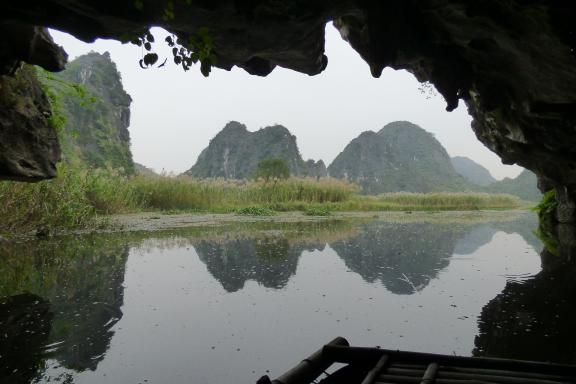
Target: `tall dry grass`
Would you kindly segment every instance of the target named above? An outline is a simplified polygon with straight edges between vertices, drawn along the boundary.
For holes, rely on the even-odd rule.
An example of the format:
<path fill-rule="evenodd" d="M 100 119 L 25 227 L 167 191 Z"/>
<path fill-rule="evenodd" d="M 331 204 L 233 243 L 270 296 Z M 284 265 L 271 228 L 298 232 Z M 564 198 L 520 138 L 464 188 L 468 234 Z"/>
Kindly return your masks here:
<path fill-rule="evenodd" d="M 482 193 L 391 193 L 378 196 L 360 196 L 355 185 L 339 180 L 328 178 L 318 179 L 294 178 L 273 182 L 253 181 L 201 180 L 181 176 L 177 177 L 164 176 L 152 177 L 127 177 L 114 170 L 88 170 L 70 166 L 60 166 L 58 178 L 33 184 L 0 181 L 0 233 L 17 232 L 47 228 L 51 231 L 73 228 L 92 227 L 98 224 L 98 215 L 143 211 L 233 212 L 305 211 L 311 214 L 321 212 L 326 215 L 333 211 L 435 210 L 508 209 L 522 207 L 522 201 L 512 195 L 497 195 Z"/>
<path fill-rule="evenodd" d="M 144 208 L 164 210 L 189 210 L 223 212 L 252 205 L 260 205 L 279 210 L 284 207 L 314 203 L 320 204 L 341 202 L 350 199 L 356 191 L 356 187 L 346 182 L 329 178 L 317 179 L 293 178 L 273 182 L 255 181 L 199 180 L 184 176 L 171 178 L 167 177 L 157 177 L 153 178 L 137 177 L 131 180 L 130 184 L 144 202 Z"/>
<path fill-rule="evenodd" d="M 392 207 L 402 207 L 402 209 L 410 209 L 417 210 L 422 209 L 443 210 L 450 209 L 467 210 L 490 209 L 500 209 L 517 208 L 522 206 L 522 202 L 518 197 L 507 194 L 494 194 L 474 192 L 448 192 L 426 193 L 418 193 L 401 192 L 397 193 L 388 193 L 377 196 L 379 201 Z"/>

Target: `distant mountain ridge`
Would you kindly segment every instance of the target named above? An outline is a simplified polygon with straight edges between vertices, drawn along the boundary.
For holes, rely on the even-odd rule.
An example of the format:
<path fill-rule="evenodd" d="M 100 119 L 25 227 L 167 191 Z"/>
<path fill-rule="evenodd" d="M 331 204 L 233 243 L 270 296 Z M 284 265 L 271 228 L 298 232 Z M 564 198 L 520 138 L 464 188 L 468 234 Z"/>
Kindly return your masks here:
<path fill-rule="evenodd" d="M 524 200 L 531 201 L 538 201 L 542 198 L 542 194 L 537 186 L 537 176 L 532 172 L 526 169 L 524 169 L 515 179 L 507 178 L 493 183 L 486 187 L 486 191 L 490 193 L 506 193 L 518 196 L 519 197 Z"/>
<path fill-rule="evenodd" d="M 304 161 L 301 156 L 296 141 L 296 137 L 292 135 L 288 129 L 281 125 L 269 126 L 254 132 L 248 131 L 245 125 L 235 121 L 231 121 L 211 140 L 207 148 L 202 151 L 195 165 L 184 173 L 193 177 L 204 178 L 250 179 L 259 162 L 268 158 L 279 158 L 285 160 L 289 167 L 292 175 L 319 177 L 326 176 L 326 166 L 322 160 L 316 161 L 312 160 Z"/>
<path fill-rule="evenodd" d="M 455 171 L 448 154 L 442 145 L 435 139 L 433 135 L 420 127 L 407 121 L 397 121 L 385 125 L 379 132 L 367 131 L 354 138 L 328 167 L 328 173 L 332 177 L 348 180 L 359 185 L 364 193 L 373 194 L 402 191 L 413 192 L 452 191 L 464 190 L 469 187 L 468 182 Z"/>
<path fill-rule="evenodd" d="M 536 176 L 525 170 L 518 178 L 496 181 L 485 167 L 465 157 L 450 158 L 442 144 L 435 139 L 434 135 L 407 121 L 398 121 L 387 124 L 379 132 L 366 131 L 351 141 L 327 168 L 323 161 L 302 160 L 295 138 L 286 127 L 279 125 L 269 126 L 254 132 L 249 132 L 245 125 L 232 120 L 214 137 L 200 155 L 196 164 L 184 173 L 199 178 L 247 179 L 251 177 L 259 161 L 268 158 L 281 158 L 288 162 L 292 175 L 318 177 L 329 176 L 349 181 L 359 185 L 363 193 L 374 194 L 389 192 L 460 192 L 469 191 L 513 194 L 525 200 L 536 201 L 541 195 L 536 186 Z"/>
<path fill-rule="evenodd" d="M 472 160 L 466 157 L 461 156 L 451 157 L 452 164 L 456 172 L 465 178 L 469 181 L 475 184 L 482 186 L 487 186 L 497 181 L 486 168 Z"/>

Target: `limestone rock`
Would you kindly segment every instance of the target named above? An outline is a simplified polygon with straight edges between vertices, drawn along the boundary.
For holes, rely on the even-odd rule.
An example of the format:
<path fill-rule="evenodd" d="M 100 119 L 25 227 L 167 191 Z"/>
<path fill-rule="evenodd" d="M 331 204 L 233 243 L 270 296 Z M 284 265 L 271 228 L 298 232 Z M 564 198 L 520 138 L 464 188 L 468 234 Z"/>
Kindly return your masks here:
<path fill-rule="evenodd" d="M 310 159 L 306 161 L 305 166 L 305 176 L 316 178 L 326 177 L 327 175 L 327 168 L 323 160 L 314 161 L 313 159 Z"/>
<path fill-rule="evenodd" d="M 407 191 L 412 192 L 449 191 L 465 189 L 467 185 L 464 179 L 456 173 L 451 163 L 450 158 L 442 145 L 428 132 L 416 125 L 406 121 L 398 121 L 386 125 L 378 132 L 368 131 L 363 133 L 349 143 L 345 148 L 328 167 L 328 172 L 331 177 L 344 179 L 359 184 L 364 193 L 375 194 L 386 192 Z"/>
<path fill-rule="evenodd" d="M 34 67 L 25 66 L 16 72 L 14 76 L 0 76 L 0 174 L 2 179 L 34 181 L 56 177 L 56 165 L 60 158 L 60 148 L 56 131 L 50 121 L 51 113 L 51 106 L 37 78 Z"/>
<path fill-rule="evenodd" d="M 465 178 L 469 181 L 475 184 L 482 186 L 487 186 L 497 180 L 490 174 L 489 170 L 472 160 L 466 157 L 460 156 L 456 156 L 451 158 L 452 165 L 453 165 L 456 172 Z"/>
<path fill-rule="evenodd" d="M 68 85 L 46 79 L 46 85 L 59 96 L 62 111 L 66 118 L 62 145 L 65 160 L 74 160 L 78 159 L 85 165 L 90 167 L 101 168 L 109 166 L 116 169 L 122 169 L 129 174 L 134 173 L 134 165 L 130 148 L 130 134 L 128 130 L 130 123 L 130 107 L 132 100 L 124 89 L 120 75 L 108 52 L 102 54 L 93 52 L 78 57 L 69 63 L 65 70 L 52 76 Z M 79 85 L 86 91 L 86 95 L 81 95 L 71 89 L 71 85 Z"/>
<path fill-rule="evenodd" d="M 231 121 L 211 140 L 208 147 L 203 150 L 194 166 L 185 173 L 191 176 L 201 178 L 251 179 L 259 162 L 269 158 L 279 158 L 285 160 L 289 167 L 292 175 L 299 176 L 325 176 L 325 168 L 324 163 L 320 161 L 317 163 L 312 160 L 304 162 L 300 154 L 296 141 L 296 137 L 292 135 L 288 129 L 280 125 L 269 126 L 254 132 L 249 132 L 245 125 L 235 121 Z"/>
<path fill-rule="evenodd" d="M 491 184 L 486 187 L 486 191 L 492 193 L 505 193 L 517 196 L 524 200 L 537 202 L 542 198 L 542 193 L 538 190 L 537 183 L 537 177 L 532 171 L 524 170 L 515 178 L 506 178 Z"/>

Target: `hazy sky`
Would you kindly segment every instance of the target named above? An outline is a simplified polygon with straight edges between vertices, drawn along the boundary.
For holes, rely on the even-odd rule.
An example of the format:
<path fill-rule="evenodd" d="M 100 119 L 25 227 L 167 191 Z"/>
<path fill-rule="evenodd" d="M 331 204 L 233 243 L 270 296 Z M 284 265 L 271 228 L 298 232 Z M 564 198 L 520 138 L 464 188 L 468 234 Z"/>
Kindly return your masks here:
<path fill-rule="evenodd" d="M 164 43 L 156 43 L 156 52 L 169 59 L 165 67 L 144 70 L 139 67 L 138 61 L 142 56 L 142 48 L 129 44 L 125 45 L 109 40 L 99 40 L 93 44 L 87 44 L 57 30 L 52 32 L 55 41 L 64 47 L 71 59 L 92 50 L 100 52 L 108 51 L 120 71 L 125 89 L 132 97 L 130 130 L 134 160 L 158 171 L 180 173 L 190 168 L 209 141 L 228 121 L 235 120 L 245 124 L 251 132 L 272 124 L 283 124 L 295 135 L 303 158 L 323 159 L 327 166 L 354 137 L 367 130 L 377 131 L 387 123 L 397 120 L 408 120 L 435 134 L 451 156 L 461 155 L 469 157 L 488 168 L 495 178 L 514 177 L 521 171 L 520 167 L 503 165 L 498 157 L 482 145 L 476 138 L 470 126 L 471 119 L 463 105 L 451 113 L 445 111 L 446 104 L 441 96 L 420 92 L 418 82 L 409 72 L 386 69 L 379 79 L 372 78 L 368 66 L 340 36 L 333 26 L 326 27 L 326 51 L 328 66 L 323 73 L 313 77 L 278 67 L 265 78 L 250 75 L 238 68 L 228 71 L 214 69 L 208 78 L 204 78 L 196 65 L 187 73 L 172 63 L 171 56 Z M 164 31 L 155 28 L 156 41 L 163 42 Z"/>

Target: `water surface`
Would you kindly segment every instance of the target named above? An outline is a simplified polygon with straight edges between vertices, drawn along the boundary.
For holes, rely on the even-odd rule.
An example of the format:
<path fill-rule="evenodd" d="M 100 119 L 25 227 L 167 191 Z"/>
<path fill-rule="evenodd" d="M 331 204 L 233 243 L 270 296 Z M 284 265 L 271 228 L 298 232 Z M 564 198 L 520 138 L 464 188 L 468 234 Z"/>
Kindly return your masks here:
<path fill-rule="evenodd" d="M 75 237 L 1 244 L 0 256 L 0 333 L 4 338 L 0 344 L 0 382 L 35 383 L 252 383 L 263 374 L 278 375 L 337 335 L 346 337 L 351 344 L 464 355 L 512 357 L 576 363 L 572 320 L 575 310 L 570 298 L 576 293 L 571 277 L 574 271 L 541 257 L 542 246 L 534 234 L 538 222 L 533 215 L 516 213 L 464 218 L 454 214 L 401 214 L 389 218 L 301 223 L 240 223 L 166 232 Z"/>

